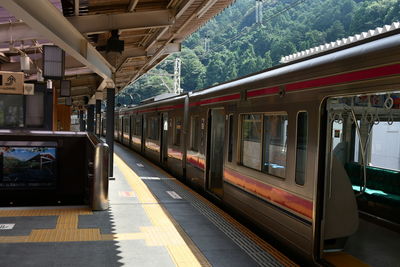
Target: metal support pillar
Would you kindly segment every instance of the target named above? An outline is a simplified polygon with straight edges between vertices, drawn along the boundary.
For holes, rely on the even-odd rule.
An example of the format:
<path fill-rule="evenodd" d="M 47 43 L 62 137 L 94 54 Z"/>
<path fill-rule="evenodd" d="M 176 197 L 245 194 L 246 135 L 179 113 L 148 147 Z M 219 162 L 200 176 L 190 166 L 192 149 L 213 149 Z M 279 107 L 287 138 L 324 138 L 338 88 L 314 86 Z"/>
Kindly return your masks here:
<path fill-rule="evenodd" d="M 95 112 L 96 120 L 95 128 L 96 130 L 95 132 L 98 137 L 102 136 L 101 135 L 101 100 L 96 100 Z"/>
<path fill-rule="evenodd" d="M 115 88 L 107 88 L 107 97 L 106 118 L 106 143 L 108 144 L 109 148 L 110 155 L 109 160 L 109 175 L 110 179 L 114 179 L 113 176 L 113 166 L 114 160 L 113 162 L 114 141 L 114 119 L 115 97 Z"/>
<path fill-rule="evenodd" d="M 83 132 L 85 131 L 85 127 L 84 116 L 84 112 L 85 111 L 81 110 L 79 112 L 79 119 L 80 131 Z"/>
<path fill-rule="evenodd" d="M 88 105 L 87 108 L 87 132 L 89 132 L 93 133 L 94 131 L 94 105 Z"/>

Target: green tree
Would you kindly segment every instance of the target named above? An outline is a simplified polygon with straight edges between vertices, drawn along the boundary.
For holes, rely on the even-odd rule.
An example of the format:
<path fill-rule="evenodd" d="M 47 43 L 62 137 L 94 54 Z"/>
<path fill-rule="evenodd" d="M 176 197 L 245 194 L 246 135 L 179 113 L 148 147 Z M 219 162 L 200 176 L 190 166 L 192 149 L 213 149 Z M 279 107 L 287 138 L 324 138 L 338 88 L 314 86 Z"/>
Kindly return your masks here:
<path fill-rule="evenodd" d="M 182 63 L 181 68 L 181 73 L 182 77 L 181 82 L 181 87 L 186 91 L 191 91 L 196 89 L 200 89 L 204 86 L 204 82 L 206 71 L 205 65 L 203 65 L 194 51 L 187 48 L 183 48 L 181 60 Z"/>

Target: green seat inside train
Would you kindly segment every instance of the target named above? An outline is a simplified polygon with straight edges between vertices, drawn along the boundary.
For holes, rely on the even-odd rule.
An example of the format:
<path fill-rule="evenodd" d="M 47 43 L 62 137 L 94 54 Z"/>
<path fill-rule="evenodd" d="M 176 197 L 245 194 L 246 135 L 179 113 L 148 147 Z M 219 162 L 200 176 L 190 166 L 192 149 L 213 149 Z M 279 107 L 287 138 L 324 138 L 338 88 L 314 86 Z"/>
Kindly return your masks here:
<path fill-rule="evenodd" d="M 368 201 L 382 204 L 387 206 L 396 207 L 396 208 L 400 206 L 400 172 L 398 171 L 390 170 L 368 166 L 367 165 L 366 170 L 367 189 L 365 190 L 365 194 L 361 197 Z M 352 162 L 353 163 L 346 163 L 345 168 L 353 186 L 353 190 L 360 191 L 360 186 L 363 182 L 362 173 L 362 167 L 360 164 Z"/>

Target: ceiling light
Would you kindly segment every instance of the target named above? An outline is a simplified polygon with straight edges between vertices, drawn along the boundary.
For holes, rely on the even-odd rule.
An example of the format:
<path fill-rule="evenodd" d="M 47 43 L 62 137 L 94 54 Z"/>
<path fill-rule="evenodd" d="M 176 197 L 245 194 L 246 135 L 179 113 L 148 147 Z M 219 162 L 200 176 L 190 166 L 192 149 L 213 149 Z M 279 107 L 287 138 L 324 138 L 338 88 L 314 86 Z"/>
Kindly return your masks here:
<path fill-rule="evenodd" d="M 24 71 L 29 71 L 30 69 L 30 58 L 26 55 L 28 54 L 23 53 L 20 57 L 20 62 L 21 70 Z"/>

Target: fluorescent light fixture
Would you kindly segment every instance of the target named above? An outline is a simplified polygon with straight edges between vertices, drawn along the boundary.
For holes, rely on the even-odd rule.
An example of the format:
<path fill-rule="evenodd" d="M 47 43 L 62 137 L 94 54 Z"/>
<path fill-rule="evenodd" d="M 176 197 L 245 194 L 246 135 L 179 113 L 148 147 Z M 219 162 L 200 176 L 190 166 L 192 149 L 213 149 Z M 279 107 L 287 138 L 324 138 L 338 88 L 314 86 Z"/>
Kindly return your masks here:
<path fill-rule="evenodd" d="M 20 62 L 21 70 L 24 71 L 29 71 L 30 69 L 30 60 L 29 56 L 24 53 L 20 56 Z"/>

